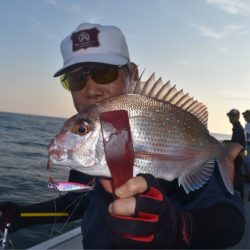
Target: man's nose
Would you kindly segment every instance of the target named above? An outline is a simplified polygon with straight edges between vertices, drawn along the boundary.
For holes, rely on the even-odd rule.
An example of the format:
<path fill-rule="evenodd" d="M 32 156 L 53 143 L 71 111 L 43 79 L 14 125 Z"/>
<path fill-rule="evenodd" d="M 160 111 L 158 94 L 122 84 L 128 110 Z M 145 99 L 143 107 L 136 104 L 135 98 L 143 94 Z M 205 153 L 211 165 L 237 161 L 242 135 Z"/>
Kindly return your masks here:
<path fill-rule="evenodd" d="M 92 98 L 94 97 L 103 95 L 103 90 L 100 84 L 96 83 L 90 76 L 87 76 L 86 84 L 85 88 L 85 92 L 86 96 Z"/>

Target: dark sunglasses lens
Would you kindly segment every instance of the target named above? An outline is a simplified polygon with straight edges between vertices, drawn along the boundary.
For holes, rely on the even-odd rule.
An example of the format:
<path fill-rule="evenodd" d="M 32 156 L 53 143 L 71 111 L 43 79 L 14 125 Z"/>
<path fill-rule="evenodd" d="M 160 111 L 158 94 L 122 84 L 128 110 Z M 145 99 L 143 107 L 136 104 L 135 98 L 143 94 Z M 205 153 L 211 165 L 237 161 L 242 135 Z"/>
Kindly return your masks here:
<path fill-rule="evenodd" d="M 97 83 L 102 84 L 106 84 L 111 82 L 117 79 L 118 78 L 119 70 L 119 69 L 114 67 L 112 67 L 107 68 L 100 68 L 92 71 L 91 74 L 92 79 Z"/>
<path fill-rule="evenodd" d="M 60 79 L 61 83 L 64 88 L 68 90 L 73 91 L 79 90 L 85 87 L 86 83 L 86 77 L 80 72 L 73 72 L 75 73 L 65 74 L 60 77 Z"/>
<path fill-rule="evenodd" d="M 98 84 L 107 84 L 117 79 L 119 74 L 119 68 L 117 67 L 93 67 L 89 68 L 81 68 L 83 69 L 76 72 L 67 73 L 61 76 L 60 79 L 62 86 L 66 89 L 71 91 L 78 90 L 79 90 L 85 87 L 87 81 L 87 77 L 89 74 L 91 78 Z"/>

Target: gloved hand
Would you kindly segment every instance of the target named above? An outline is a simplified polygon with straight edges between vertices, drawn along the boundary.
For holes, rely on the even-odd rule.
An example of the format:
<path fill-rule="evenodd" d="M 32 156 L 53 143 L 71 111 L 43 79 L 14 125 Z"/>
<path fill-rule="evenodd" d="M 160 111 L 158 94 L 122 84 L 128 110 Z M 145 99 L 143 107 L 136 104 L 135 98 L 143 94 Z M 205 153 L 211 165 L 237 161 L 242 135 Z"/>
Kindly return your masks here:
<path fill-rule="evenodd" d="M 180 214 L 173 208 L 164 193 L 157 180 L 152 175 L 146 174 L 141 175 L 146 180 L 147 186 L 147 190 L 143 193 L 139 194 L 135 196 L 136 200 L 135 212 L 134 216 L 129 216 L 110 214 L 108 218 L 110 231 L 111 231 L 111 240 L 115 248 L 180 248 L 187 247 L 190 243 L 192 223 L 192 218 L 190 214 Z"/>
<path fill-rule="evenodd" d="M 0 230 L 3 231 L 7 224 L 7 223 L 11 223 L 10 231 L 13 232 L 17 230 L 17 228 L 15 228 L 15 223 L 17 219 L 19 219 L 21 208 L 16 204 L 12 202 L 2 202 L 4 203 L 0 203 Z"/>

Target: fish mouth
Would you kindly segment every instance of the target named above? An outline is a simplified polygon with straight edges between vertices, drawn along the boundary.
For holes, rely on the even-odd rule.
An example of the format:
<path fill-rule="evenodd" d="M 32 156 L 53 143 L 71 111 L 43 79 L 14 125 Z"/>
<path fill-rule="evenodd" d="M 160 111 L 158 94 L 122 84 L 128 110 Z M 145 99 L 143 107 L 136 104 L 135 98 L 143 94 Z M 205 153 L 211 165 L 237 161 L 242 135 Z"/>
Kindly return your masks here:
<path fill-rule="evenodd" d="M 75 159 L 73 150 L 68 149 L 64 149 L 57 147 L 49 150 L 48 165 L 48 167 L 49 169 L 52 164 L 57 165 L 68 166 L 68 167 L 73 169 L 81 167 L 82 169 L 82 167 L 86 169 L 92 169 L 95 165 L 96 164 L 93 160 L 93 162 L 89 161 L 85 165 L 82 161 L 78 161 L 77 158 Z"/>
<path fill-rule="evenodd" d="M 54 164 L 61 163 L 66 161 L 69 160 L 69 157 L 68 157 L 70 153 L 70 150 L 66 149 L 62 150 L 57 150 L 59 149 L 56 150 L 54 149 L 49 152 L 49 160 Z"/>

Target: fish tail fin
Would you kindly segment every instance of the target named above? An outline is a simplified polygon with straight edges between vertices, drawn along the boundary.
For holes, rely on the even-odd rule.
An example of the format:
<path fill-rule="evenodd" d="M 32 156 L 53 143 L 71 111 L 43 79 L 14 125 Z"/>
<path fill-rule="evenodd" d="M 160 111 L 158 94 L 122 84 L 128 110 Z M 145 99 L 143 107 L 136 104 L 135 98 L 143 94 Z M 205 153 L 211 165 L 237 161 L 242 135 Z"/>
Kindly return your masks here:
<path fill-rule="evenodd" d="M 222 148 L 222 152 L 221 156 L 218 160 L 218 164 L 221 176 L 228 191 L 232 194 L 234 194 L 234 179 L 235 171 L 234 160 L 243 148 L 241 144 L 230 142 L 222 142 L 221 144 Z"/>

